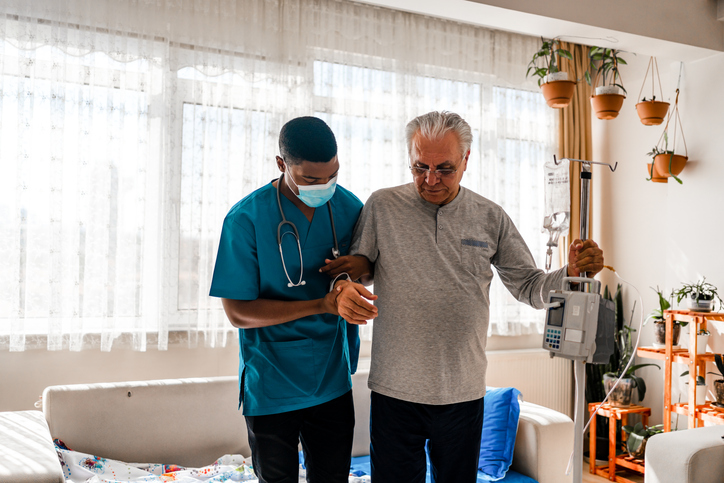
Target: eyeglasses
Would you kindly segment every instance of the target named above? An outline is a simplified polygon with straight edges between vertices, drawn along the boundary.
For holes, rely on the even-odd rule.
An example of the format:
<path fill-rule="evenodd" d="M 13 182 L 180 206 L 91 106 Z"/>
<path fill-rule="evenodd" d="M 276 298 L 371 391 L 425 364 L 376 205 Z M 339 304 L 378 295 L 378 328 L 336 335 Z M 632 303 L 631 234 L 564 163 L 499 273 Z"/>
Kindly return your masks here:
<path fill-rule="evenodd" d="M 424 168 L 416 166 L 409 166 L 413 176 L 416 177 L 426 177 L 429 175 L 433 175 L 439 178 L 451 178 L 457 173 L 458 169 L 447 168 L 432 170 L 428 168 Z"/>

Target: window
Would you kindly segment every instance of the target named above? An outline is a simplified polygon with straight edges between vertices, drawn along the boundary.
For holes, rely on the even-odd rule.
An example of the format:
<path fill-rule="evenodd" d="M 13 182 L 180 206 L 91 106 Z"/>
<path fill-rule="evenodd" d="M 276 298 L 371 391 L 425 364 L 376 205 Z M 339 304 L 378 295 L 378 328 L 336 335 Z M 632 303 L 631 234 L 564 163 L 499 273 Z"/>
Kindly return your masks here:
<path fill-rule="evenodd" d="M 515 221 L 539 263 L 543 264 L 542 205 L 542 165 L 555 148 L 556 114 L 523 77 L 530 53 L 537 49 L 536 39 L 344 1 L 302 0 L 286 9 L 270 8 L 265 0 L 249 0 L 236 12 L 210 1 L 210 8 L 191 10 L 173 4 L 141 3 L 130 7 L 113 4 L 91 19 L 77 17 L 73 8 L 60 1 L 59 9 L 38 11 L 29 2 L 12 5 L 26 14 L 0 12 L 0 122 L 0 346 L 18 350 L 33 347 L 79 350 L 95 343 L 86 336 L 100 333 L 101 350 L 125 344 L 142 351 L 149 342 L 166 349 L 170 330 L 185 334 L 189 344 L 224 345 L 231 328 L 218 300 L 207 297 L 223 218 L 234 203 L 279 175 L 274 161 L 279 129 L 291 117 L 314 114 L 328 122 L 337 136 L 341 166 L 339 182 L 364 200 L 376 189 L 409 182 L 403 127 L 413 117 L 435 109 L 457 112 L 470 123 L 474 133 L 471 159 L 462 184 L 502 205 Z M 492 333 L 513 334 L 541 330 L 543 317 L 512 301 L 502 287 L 493 288 Z"/>

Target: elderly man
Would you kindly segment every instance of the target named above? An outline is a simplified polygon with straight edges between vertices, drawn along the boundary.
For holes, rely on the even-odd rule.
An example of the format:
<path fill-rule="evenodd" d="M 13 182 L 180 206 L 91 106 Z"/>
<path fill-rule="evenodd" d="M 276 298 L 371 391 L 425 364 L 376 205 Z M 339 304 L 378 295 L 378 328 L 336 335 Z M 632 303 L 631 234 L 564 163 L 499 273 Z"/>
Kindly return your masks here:
<path fill-rule="evenodd" d="M 362 281 L 374 280 L 377 310 L 363 298 L 371 295 L 362 285 L 343 280 L 336 284 L 338 310 L 350 323 L 361 323 L 376 315 L 369 382 L 371 390 L 371 450 L 372 478 L 375 483 L 425 482 L 425 446 L 427 442 L 435 482 L 463 483 L 476 481 L 486 383 L 486 343 L 489 320 L 489 290 L 494 265 L 504 285 L 518 300 L 539 309 L 544 307 L 544 297 L 551 289 L 559 288 L 563 277 L 598 273 L 603 267 L 603 254 L 594 241 L 575 241 L 570 248 L 568 266 L 548 274 L 537 268 L 530 252 L 514 224 L 499 205 L 459 185 L 468 163 L 472 138 L 471 128 L 460 116 L 447 112 L 431 112 L 409 122 L 406 133 L 413 183 L 377 191 L 368 199 L 356 226 L 350 253 L 364 258 L 352 263 L 359 267 L 370 266 Z M 323 270 L 336 273 L 347 259 L 328 263 Z"/>

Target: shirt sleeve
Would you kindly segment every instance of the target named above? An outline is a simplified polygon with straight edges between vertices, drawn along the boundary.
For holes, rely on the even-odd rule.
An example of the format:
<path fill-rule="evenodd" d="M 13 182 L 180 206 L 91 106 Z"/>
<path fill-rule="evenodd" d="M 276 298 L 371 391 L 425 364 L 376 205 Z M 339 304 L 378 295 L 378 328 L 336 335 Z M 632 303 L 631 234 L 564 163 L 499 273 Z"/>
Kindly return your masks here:
<path fill-rule="evenodd" d="M 377 235 L 375 215 L 375 195 L 373 194 L 365 204 L 359 217 L 353 233 L 352 244 L 350 250 L 350 254 L 355 255 L 364 255 L 370 262 L 375 263 L 378 257 L 379 253 L 377 241 Z"/>
<path fill-rule="evenodd" d="M 501 280 L 511 294 L 519 301 L 527 304 L 537 309 L 542 309 L 549 291 L 560 288 L 562 279 L 567 274 L 567 266 L 547 274 L 541 269 L 537 268 L 535 261 L 527 245 L 512 221 L 504 212 L 501 217 L 497 252 L 493 255 L 492 262 L 496 269 Z"/>
<path fill-rule="evenodd" d="M 240 300 L 256 300 L 259 296 L 259 267 L 254 226 L 251 221 L 243 217 L 235 217 L 227 216 L 223 225 L 210 291 L 210 296 Z"/>

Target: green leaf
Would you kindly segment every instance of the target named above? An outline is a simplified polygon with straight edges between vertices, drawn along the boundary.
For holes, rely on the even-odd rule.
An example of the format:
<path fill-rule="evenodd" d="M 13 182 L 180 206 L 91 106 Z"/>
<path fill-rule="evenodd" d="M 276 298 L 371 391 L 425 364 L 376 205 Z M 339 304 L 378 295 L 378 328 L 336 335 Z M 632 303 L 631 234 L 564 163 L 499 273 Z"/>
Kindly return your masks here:
<path fill-rule="evenodd" d="M 639 369 L 644 368 L 642 367 L 652 366 L 656 367 L 660 369 L 660 368 L 657 364 L 651 363 L 644 363 L 646 364 L 641 364 L 633 365 L 628 369 L 627 374 L 628 375 L 632 374 L 634 372 Z M 633 376 L 628 376 L 631 377 Z"/>
<path fill-rule="evenodd" d="M 638 393 L 638 398 L 640 402 L 644 399 L 646 392 L 646 385 L 644 379 L 638 376 L 630 376 L 636 381 L 636 385 Z"/>
<path fill-rule="evenodd" d="M 558 55 L 562 57 L 566 58 L 570 60 L 573 60 L 573 56 L 572 55 L 569 51 L 565 50 L 558 50 Z"/>

